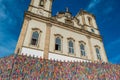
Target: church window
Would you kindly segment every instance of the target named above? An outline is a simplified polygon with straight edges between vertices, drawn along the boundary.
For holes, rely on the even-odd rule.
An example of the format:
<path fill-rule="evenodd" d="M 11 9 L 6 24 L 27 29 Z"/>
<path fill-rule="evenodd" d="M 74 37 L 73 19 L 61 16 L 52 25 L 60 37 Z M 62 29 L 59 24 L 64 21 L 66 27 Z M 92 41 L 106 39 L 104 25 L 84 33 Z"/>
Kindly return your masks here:
<path fill-rule="evenodd" d="M 39 6 L 44 7 L 44 0 L 40 0 Z"/>
<path fill-rule="evenodd" d="M 57 37 L 55 41 L 55 50 L 61 51 L 61 38 L 59 37 Z"/>
<path fill-rule="evenodd" d="M 98 47 L 96 47 L 96 52 L 98 61 L 99 60 L 101 60 L 101 58 L 100 51 Z"/>
<path fill-rule="evenodd" d="M 74 54 L 74 44 L 73 40 L 71 40 L 68 42 L 69 46 L 69 53 Z"/>
<path fill-rule="evenodd" d="M 86 56 L 85 47 L 85 46 L 82 42 L 80 45 L 81 54 L 82 56 Z"/>
<path fill-rule="evenodd" d="M 37 45 L 38 41 L 39 35 L 38 31 L 34 31 L 32 35 L 31 44 L 32 45 Z"/>

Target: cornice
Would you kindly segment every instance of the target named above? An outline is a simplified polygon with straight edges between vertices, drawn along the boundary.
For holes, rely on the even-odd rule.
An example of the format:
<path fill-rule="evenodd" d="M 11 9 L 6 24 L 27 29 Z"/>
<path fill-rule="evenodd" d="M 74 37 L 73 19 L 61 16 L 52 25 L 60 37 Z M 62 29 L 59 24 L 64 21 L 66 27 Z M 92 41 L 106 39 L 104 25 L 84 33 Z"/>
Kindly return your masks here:
<path fill-rule="evenodd" d="M 45 10 L 45 9 L 41 7 L 37 7 L 32 5 L 29 5 L 29 7 L 38 8 L 36 9 L 41 9 L 49 13 L 51 13 L 51 11 Z"/>
<path fill-rule="evenodd" d="M 55 20 L 51 18 L 46 17 L 32 13 L 28 11 L 29 12 L 25 12 L 25 16 L 32 18 L 30 19 L 35 19 L 39 21 L 42 21 L 47 23 L 51 23 L 52 25 L 56 25 L 60 27 L 74 32 L 79 33 L 84 35 L 89 36 L 92 38 L 95 38 L 99 40 L 102 40 L 102 37 L 101 36 L 90 32 L 85 30 L 86 29 L 81 29 L 68 24 L 63 23 Z"/>
<path fill-rule="evenodd" d="M 95 20 L 95 15 L 92 14 L 84 10 L 80 10 L 79 14 L 83 15 L 86 14 L 91 15 Z"/>
<path fill-rule="evenodd" d="M 29 20 L 27 21 L 31 20 L 31 18 L 26 16 L 24 16 L 24 19 Z"/>

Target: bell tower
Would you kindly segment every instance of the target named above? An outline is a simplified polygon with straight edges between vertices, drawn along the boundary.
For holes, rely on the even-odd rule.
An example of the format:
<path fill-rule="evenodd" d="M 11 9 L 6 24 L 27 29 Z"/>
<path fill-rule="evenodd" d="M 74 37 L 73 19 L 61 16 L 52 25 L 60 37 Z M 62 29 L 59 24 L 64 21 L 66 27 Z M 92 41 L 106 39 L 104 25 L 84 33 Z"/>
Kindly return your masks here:
<path fill-rule="evenodd" d="M 29 6 L 28 11 L 29 11 L 38 15 L 40 15 L 46 17 L 51 17 L 52 1 L 54 0 L 31 0 L 31 2 Z"/>

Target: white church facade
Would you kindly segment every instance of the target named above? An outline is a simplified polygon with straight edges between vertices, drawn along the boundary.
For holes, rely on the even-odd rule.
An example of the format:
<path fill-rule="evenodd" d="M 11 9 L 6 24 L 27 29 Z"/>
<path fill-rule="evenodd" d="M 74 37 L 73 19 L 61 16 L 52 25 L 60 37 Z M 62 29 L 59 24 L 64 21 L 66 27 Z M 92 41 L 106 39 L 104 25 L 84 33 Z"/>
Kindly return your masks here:
<path fill-rule="evenodd" d="M 52 5 L 53 0 L 31 0 L 28 10 L 25 14 L 23 25 L 21 31 L 16 48 L 15 53 L 21 55 L 21 54 L 30 56 L 29 55 L 33 56 L 40 57 L 47 59 L 52 59 L 64 61 L 101 61 L 108 62 L 108 61 L 104 47 L 103 41 L 98 29 L 94 15 L 87 12 L 88 11 L 81 10 L 76 16 L 72 16 L 68 9 L 67 8 L 66 12 L 58 12 L 55 17 L 51 15 Z"/>

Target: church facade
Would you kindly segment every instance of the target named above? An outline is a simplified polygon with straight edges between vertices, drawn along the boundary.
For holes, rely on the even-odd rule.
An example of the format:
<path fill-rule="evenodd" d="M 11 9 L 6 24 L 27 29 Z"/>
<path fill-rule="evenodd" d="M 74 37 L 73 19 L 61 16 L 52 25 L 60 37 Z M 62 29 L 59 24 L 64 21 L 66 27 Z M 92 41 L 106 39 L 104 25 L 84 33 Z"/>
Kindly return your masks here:
<path fill-rule="evenodd" d="M 80 10 L 77 15 L 73 17 L 69 11 L 70 10 L 66 9 L 66 12 L 58 12 L 55 17 L 51 15 L 52 5 L 53 0 L 31 0 L 31 2 L 30 4 L 27 12 L 25 12 L 24 20 L 20 35 L 18 41 L 16 48 L 15 53 L 21 55 L 21 54 L 30 56 L 29 55 L 37 57 L 41 57 L 47 59 L 52 59 L 64 61 L 101 61 L 108 62 L 108 61 L 102 40 L 102 38 L 99 32 L 94 15 L 87 12 L 88 11 Z"/>

